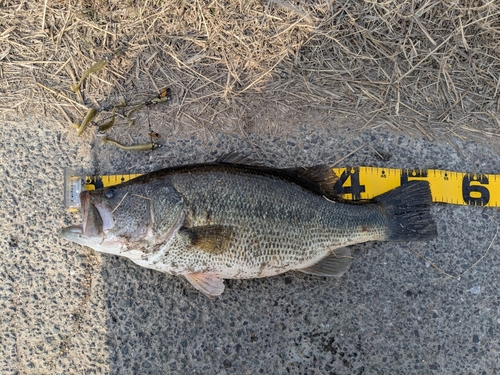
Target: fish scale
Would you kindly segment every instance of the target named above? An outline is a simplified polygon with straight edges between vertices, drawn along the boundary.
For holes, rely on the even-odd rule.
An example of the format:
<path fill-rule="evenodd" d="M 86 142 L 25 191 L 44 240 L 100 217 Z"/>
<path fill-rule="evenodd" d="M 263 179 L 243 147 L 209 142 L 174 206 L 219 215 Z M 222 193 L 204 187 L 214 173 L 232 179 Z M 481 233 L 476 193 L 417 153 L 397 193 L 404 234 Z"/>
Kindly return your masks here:
<path fill-rule="evenodd" d="M 323 197 L 314 195 L 297 185 L 256 175 L 236 175 L 229 171 L 212 173 L 202 178 L 187 174 L 176 175 L 171 179 L 172 184 L 194 210 L 189 216 L 196 219 L 189 225 L 198 226 L 212 224 L 234 227 L 234 234 L 229 247 L 223 254 L 209 254 L 181 243 L 175 248 L 169 248 L 163 262 L 167 263 L 172 259 L 185 259 L 184 264 L 194 265 L 188 259 L 198 259 L 207 261 L 216 272 L 232 278 L 249 278 L 267 276 L 288 271 L 292 267 L 301 266 L 322 258 L 333 248 L 375 239 L 384 240 L 385 230 L 383 217 L 376 205 L 364 206 L 357 206 L 358 211 L 353 211 L 350 205 L 330 203 Z M 211 212 L 211 222 L 204 220 L 206 210 Z M 372 229 L 361 233 L 361 223 Z M 195 268 L 196 272 L 207 272 L 208 270 Z M 175 273 L 181 273 L 187 270 L 178 269 Z M 232 192 L 224 195 L 221 191 Z"/>
<path fill-rule="evenodd" d="M 428 183 L 423 181 L 411 182 L 369 201 L 354 203 L 337 199 L 332 193 L 335 177 L 328 166 L 318 166 L 306 168 L 278 169 L 220 160 L 213 163 L 168 168 L 145 175 L 114 187 L 82 192 L 84 231 L 79 227 L 71 227 L 63 230 L 63 237 L 100 251 L 128 257 L 139 265 L 167 273 L 185 276 L 192 285 L 207 295 L 216 296 L 224 291 L 223 278 L 254 278 L 270 276 L 293 270 L 325 276 L 341 276 L 350 264 L 350 252 L 345 246 L 368 241 L 430 240 L 436 236 L 436 227 L 430 215 L 431 196 Z"/>

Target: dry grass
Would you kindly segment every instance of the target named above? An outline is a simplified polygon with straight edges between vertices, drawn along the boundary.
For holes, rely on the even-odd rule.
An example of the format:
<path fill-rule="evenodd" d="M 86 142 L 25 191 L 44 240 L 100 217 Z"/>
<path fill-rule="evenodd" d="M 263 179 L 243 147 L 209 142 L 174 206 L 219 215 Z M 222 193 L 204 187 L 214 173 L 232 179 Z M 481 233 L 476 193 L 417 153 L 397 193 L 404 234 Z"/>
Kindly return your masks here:
<path fill-rule="evenodd" d="M 27 115 L 51 117 L 69 127 L 68 123 L 80 121 L 86 111 L 82 105 L 99 107 L 117 102 L 122 96 L 130 105 L 147 99 L 167 86 L 172 89 L 173 103 L 155 106 L 138 114 L 138 126 L 146 124 L 146 113 L 157 131 L 169 134 L 178 132 L 208 134 L 212 132 L 264 132 L 277 135 L 289 132 L 300 123 L 314 122 L 317 126 L 327 126 L 331 117 L 348 115 L 348 122 L 363 128 L 385 125 L 417 135 L 425 134 L 428 138 L 443 137 L 498 136 L 500 132 L 500 4 L 495 1 L 360 1 L 254 0 L 126 1 L 4 1 L 0 27 L 0 112 L 9 118 Z M 82 86 L 82 95 L 76 95 L 69 89 L 87 68 L 104 56 L 109 56 L 110 62 L 104 70 L 91 76 Z M 37 82 L 53 90 L 43 89 Z"/>

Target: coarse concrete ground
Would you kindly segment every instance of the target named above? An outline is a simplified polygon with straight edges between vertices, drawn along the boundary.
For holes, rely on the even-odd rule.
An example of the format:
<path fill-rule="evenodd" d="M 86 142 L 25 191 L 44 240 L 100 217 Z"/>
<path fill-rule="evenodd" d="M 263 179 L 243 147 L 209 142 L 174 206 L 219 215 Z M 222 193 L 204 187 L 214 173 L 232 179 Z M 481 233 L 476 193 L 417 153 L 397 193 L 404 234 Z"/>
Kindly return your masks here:
<path fill-rule="evenodd" d="M 122 258 L 100 254 L 58 238 L 60 228 L 80 221 L 79 215 L 67 213 L 63 206 L 63 167 L 70 167 L 81 172 L 100 173 L 143 172 L 183 163 L 210 161 L 232 149 L 244 153 L 275 167 L 333 163 L 363 145 L 359 151 L 343 160 L 340 165 L 368 165 L 401 168 L 434 168 L 499 174 L 500 156 L 485 144 L 456 141 L 454 145 L 396 134 L 381 128 L 364 132 L 335 132 L 337 119 L 317 130 L 297 125 L 297 132 L 283 139 L 251 134 L 246 139 L 218 133 L 204 139 L 196 136 L 162 139 L 164 147 L 154 152 L 132 153 L 93 143 L 90 133 L 79 139 L 64 125 L 33 120 L 23 122 L 3 121 L 0 130 L 0 171 L 2 178 L 0 193 L 0 370 L 2 374 L 392 374 L 500 374 L 500 296 L 498 292 L 500 263 L 498 239 L 494 239 L 500 217 L 500 209 L 435 204 L 432 210 L 440 232 L 436 240 L 420 243 L 370 243 L 354 246 L 354 261 L 349 271 L 340 280 L 292 273 L 266 279 L 226 281 L 226 291 L 220 298 L 208 299 L 192 288 L 184 279 L 141 268 Z M 449 277 L 416 255 L 410 248 L 422 255 L 449 274 L 458 275 L 475 265 L 461 277 Z M 388 156 L 383 161 L 376 152 Z"/>

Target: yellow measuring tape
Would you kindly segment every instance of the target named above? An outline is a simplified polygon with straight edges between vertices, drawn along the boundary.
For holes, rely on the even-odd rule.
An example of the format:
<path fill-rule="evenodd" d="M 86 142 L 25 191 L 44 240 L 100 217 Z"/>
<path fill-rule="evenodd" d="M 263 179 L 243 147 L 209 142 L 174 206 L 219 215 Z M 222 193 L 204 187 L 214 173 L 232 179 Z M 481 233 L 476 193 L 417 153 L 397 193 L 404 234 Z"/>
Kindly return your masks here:
<path fill-rule="evenodd" d="M 500 207 L 500 175 L 490 174 L 478 174 L 432 169 L 399 169 L 361 166 L 363 167 L 356 167 L 332 168 L 339 178 L 334 186 L 334 190 L 340 197 L 350 200 L 370 199 L 410 181 L 419 180 L 424 180 L 430 183 L 433 202 L 447 203 L 449 204 Z M 72 211 L 78 210 L 80 204 L 79 193 L 83 190 L 91 190 L 123 183 L 142 174 L 130 174 L 99 176 L 86 176 L 78 174 L 69 169 L 65 169 L 65 205 Z"/>
<path fill-rule="evenodd" d="M 432 169 L 398 169 L 374 167 L 357 167 L 353 168 L 334 168 L 335 173 L 340 177 L 334 188 L 335 192 L 346 199 L 370 199 L 410 181 L 419 180 L 429 181 L 431 187 L 432 201 L 437 202 L 461 205 L 470 205 L 498 207 L 500 202 L 500 175 L 488 174 L 478 174 Z"/>

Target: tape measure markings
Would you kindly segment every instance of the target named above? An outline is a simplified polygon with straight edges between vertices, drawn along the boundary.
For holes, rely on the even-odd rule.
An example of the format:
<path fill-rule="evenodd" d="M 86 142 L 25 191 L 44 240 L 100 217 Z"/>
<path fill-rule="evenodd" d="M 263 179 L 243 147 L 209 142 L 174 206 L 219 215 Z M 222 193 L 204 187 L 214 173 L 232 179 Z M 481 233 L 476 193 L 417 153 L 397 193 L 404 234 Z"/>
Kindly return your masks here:
<path fill-rule="evenodd" d="M 496 175 L 490 174 L 478 174 L 432 169 L 427 170 L 419 169 L 400 169 L 369 167 L 349 167 L 345 168 L 333 168 L 334 172 L 340 177 L 334 187 L 334 191 L 345 199 L 370 199 L 392 189 L 414 180 L 424 180 L 430 182 L 433 202 L 449 203 L 453 204 L 497 207 L 500 194 L 500 182 Z"/>
<path fill-rule="evenodd" d="M 479 174 L 433 169 L 403 169 L 363 166 L 355 167 L 332 168 L 334 172 L 340 177 L 334 186 L 334 191 L 341 197 L 348 200 L 371 199 L 392 189 L 414 180 L 424 180 L 430 183 L 433 202 L 463 205 L 499 207 L 500 195 L 500 175 L 492 174 Z M 142 174 L 120 174 L 116 175 L 92 176 L 81 177 L 86 190 L 91 190 L 119 184 L 130 180 Z"/>

